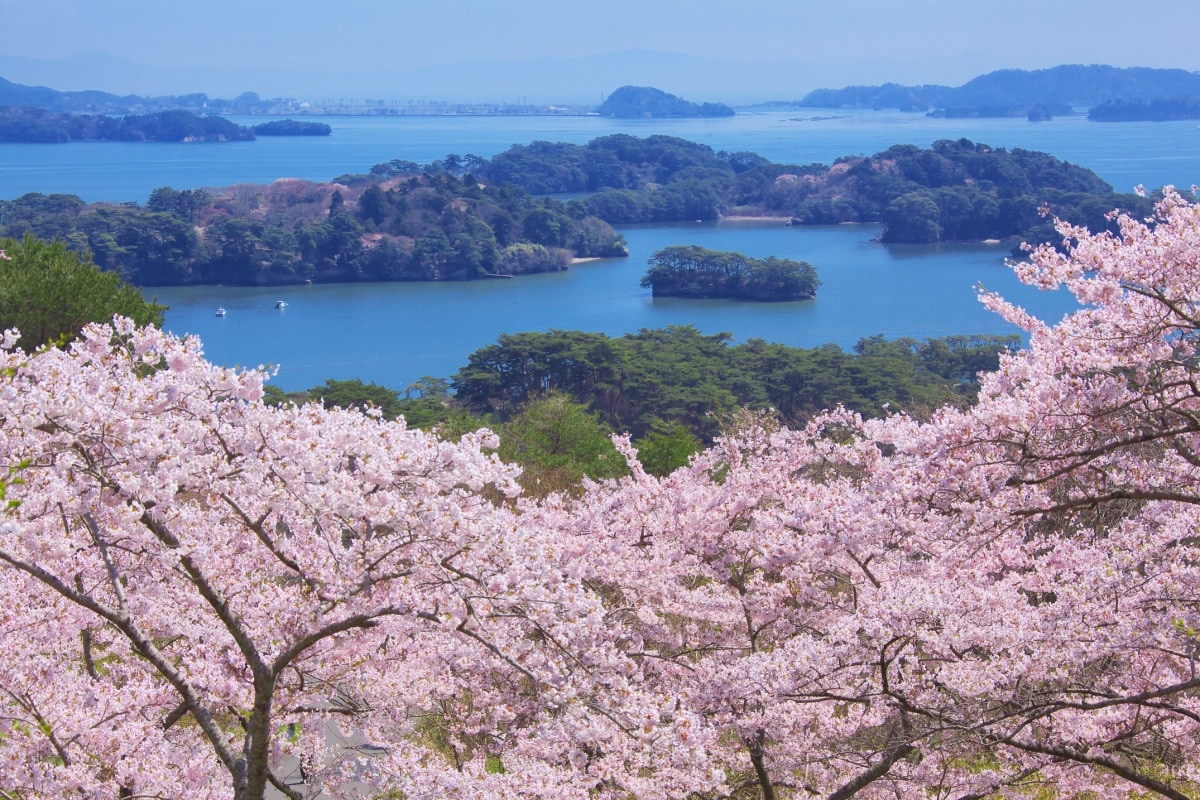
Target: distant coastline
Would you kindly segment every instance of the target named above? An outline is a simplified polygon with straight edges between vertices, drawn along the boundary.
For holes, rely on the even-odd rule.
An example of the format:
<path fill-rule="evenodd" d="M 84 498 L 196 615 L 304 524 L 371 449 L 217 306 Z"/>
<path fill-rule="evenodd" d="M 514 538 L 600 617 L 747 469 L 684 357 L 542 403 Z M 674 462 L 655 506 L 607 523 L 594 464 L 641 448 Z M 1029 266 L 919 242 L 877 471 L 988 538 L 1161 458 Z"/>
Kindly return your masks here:
<path fill-rule="evenodd" d="M 1120 68 L 1104 65 L 1063 65 L 1040 70 L 1004 69 L 978 76 L 960 86 L 886 84 L 814 90 L 797 101 L 775 103 L 776 107 L 821 108 L 894 109 L 949 118 L 1027 117 L 1031 121 L 1045 121 L 1055 116 L 1075 113 L 1075 108 L 1089 108 L 1114 103 L 1110 119 L 1179 119 L 1181 98 L 1189 98 L 1192 109 L 1200 92 L 1200 74 L 1180 69 Z"/>
<path fill-rule="evenodd" d="M 630 112 L 630 104 L 642 104 L 635 116 L 733 116 L 734 110 L 719 103 L 690 103 L 653 87 L 620 87 L 609 97 L 620 105 L 608 108 L 574 103 L 553 104 L 505 103 L 473 103 L 340 97 L 336 99 L 263 98 L 253 92 L 245 92 L 230 100 L 209 97 L 203 93 L 154 97 L 114 94 L 95 90 L 61 91 L 45 87 L 20 85 L 0 77 L 0 107 L 18 107 L 72 115 L 146 115 L 164 112 L 185 111 L 205 116 L 484 116 L 623 116 Z M 636 90 L 631 99 L 630 90 Z"/>
<path fill-rule="evenodd" d="M 977 76 L 961 86 L 886 84 L 812 90 L 799 99 L 753 103 L 740 108 L 895 109 L 949 118 L 1026 117 L 1032 122 L 1099 109 L 1090 118 L 1097 121 L 1191 119 L 1200 93 L 1200 74 L 1178 69 L 1120 68 L 1103 65 L 1063 65 L 1041 70 L 1003 69 Z M 96 90 L 60 91 L 46 87 L 22 85 L 0 78 L 0 106 L 35 108 L 57 113 L 104 115 L 141 115 L 180 110 L 206 116 L 322 117 L 501 116 L 597 116 L 619 118 L 690 117 L 729 117 L 739 109 L 722 103 L 689 101 L 654 87 L 628 85 L 619 87 L 597 105 L 574 103 L 484 102 L 475 103 L 359 97 L 263 98 L 249 90 L 231 99 L 211 98 L 203 93 L 155 97 L 113 94 Z M 804 121 L 835 119 L 845 115 L 812 116 Z"/>

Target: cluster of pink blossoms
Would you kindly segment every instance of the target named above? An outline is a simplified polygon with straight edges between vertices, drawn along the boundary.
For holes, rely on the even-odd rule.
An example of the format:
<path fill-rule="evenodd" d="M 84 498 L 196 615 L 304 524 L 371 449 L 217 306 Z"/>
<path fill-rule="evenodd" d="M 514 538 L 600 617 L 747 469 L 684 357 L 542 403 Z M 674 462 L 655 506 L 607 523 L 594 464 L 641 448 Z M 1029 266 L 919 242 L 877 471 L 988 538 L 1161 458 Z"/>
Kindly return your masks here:
<path fill-rule="evenodd" d="M 972 409 L 871 421 L 834 410 L 793 431 L 758 417 L 666 479 L 645 475 L 625 440 L 633 477 L 587 486 L 581 497 L 524 498 L 486 430 L 455 443 L 354 411 L 262 405 L 262 374 L 219 369 L 204 361 L 198 342 L 128 325 L 94 326 L 67 349 L 0 352 L 0 462 L 6 507 L 0 533 L 0 797 L 361 797 L 393 790 L 405 798 L 920 798 L 1155 795 L 1185 800 L 1200 782 L 1200 362 L 1200 208 L 1169 192 L 1150 223 L 1121 218 L 1119 237 L 1062 227 L 1067 253 L 1043 247 L 1017 268 L 1025 280 L 1074 292 L 1082 308 L 1051 327 L 990 295 L 983 301 L 1029 333 L 1029 348 L 1004 358 Z"/>

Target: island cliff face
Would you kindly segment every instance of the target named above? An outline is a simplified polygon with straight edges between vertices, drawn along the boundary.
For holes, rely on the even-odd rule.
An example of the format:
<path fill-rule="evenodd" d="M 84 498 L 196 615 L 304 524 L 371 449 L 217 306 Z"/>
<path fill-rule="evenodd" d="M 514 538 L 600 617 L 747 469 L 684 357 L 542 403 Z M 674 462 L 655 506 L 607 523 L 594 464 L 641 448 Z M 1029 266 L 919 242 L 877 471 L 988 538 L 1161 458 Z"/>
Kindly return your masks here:
<path fill-rule="evenodd" d="M 619 88 L 612 93 L 597 110 L 600 115 L 621 118 L 662 117 L 719 117 L 732 116 L 736 113 L 728 106 L 717 103 L 694 103 L 652 87 L 640 87 L 627 85 Z"/>

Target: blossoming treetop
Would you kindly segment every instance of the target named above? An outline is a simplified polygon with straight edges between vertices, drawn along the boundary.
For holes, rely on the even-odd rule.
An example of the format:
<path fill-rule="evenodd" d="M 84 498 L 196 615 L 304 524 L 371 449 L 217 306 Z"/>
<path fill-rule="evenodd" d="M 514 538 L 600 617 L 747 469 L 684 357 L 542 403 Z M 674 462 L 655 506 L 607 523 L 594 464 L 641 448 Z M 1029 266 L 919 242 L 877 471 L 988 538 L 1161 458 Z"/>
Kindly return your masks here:
<path fill-rule="evenodd" d="M 1020 274 L 1044 286 L 1065 284 L 1085 305 L 1052 328 L 989 295 L 985 302 L 1030 332 L 1029 349 L 1003 358 L 972 410 L 942 410 L 926 423 L 900 416 L 870 422 L 836 410 L 795 431 L 752 420 L 666 479 L 645 475 L 626 442 L 632 476 L 587 486 L 581 497 L 522 498 L 486 431 L 456 444 L 357 412 L 262 405 L 260 374 L 223 371 L 204 362 L 198 343 L 128 323 L 92 327 L 68 349 L 6 350 L 0 360 L 0 440 L 7 507 L 0 542 L 0 791 L 11 797 L 263 797 L 269 785 L 292 798 L 395 790 L 407 798 L 913 797 L 968 798 L 1038 791 L 1125 798 L 1131 791 L 1184 800 L 1200 781 L 1198 693 L 1200 398 L 1195 349 L 1200 291 L 1200 209 L 1169 193 L 1153 226 L 1124 218 L 1119 238 L 1063 227 L 1071 253 L 1037 250 Z"/>

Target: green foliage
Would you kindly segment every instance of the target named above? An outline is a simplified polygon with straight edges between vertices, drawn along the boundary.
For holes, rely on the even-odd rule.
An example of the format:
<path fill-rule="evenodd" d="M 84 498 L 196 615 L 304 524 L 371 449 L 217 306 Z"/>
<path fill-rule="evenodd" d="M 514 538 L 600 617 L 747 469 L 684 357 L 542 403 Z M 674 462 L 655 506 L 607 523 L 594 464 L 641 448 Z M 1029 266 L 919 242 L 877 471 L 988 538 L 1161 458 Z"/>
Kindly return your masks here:
<path fill-rule="evenodd" d="M 565 394 L 552 393 L 534 399 L 516 416 L 500 428 L 499 454 L 503 459 L 521 464 L 524 471 L 520 480 L 527 491 L 539 496 L 577 487 L 585 476 L 595 481 L 627 474 L 627 466 L 610 439 L 611 432 L 582 405 L 574 402 Z"/>
<path fill-rule="evenodd" d="M 400 412 L 400 397 L 397 391 L 372 383 L 365 383 L 359 379 L 343 380 L 327 379 L 323 385 L 308 390 L 307 395 L 310 400 L 322 402 L 325 406 L 364 410 L 377 409 L 385 419 L 394 419 Z"/>
<path fill-rule="evenodd" d="M 285 119 L 253 125 L 251 129 L 256 136 L 329 136 L 332 132 L 332 128 L 328 124 L 309 121 L 300 121 Z"/>
<path fill-rule="evenodd" d="M 263 389 L 263 403 L 267 405 L 275 406 L 298 405 L 308 401 L 308 392 L 286 392 L 281 388 L 272 384 L 264 384 Z"/>
<path fill-rule="evenodd" d="M 625 134 L 614 134 L 594 139 L 586 145 L 537 141 L 527 145 L 515 145 L 481 165 L 477 174 L 494 183 L 512 183 L 533 194 L 546 194 L 576 192 L 595 192 L 604 189 L 649 189 L 652 183 L 661 186 L 696 175 L 698 171 L 706 171 L 707 177 L 733 174 L 729 162 L 715 154 L 710 147 L 675 137 L 659 135 L 641 138 Z"/>
<path fill-rule="evenodd" d="M 375 409 L 386 419 L 404 418 L 409 427 L 437 431 L 443 438 L 457 440 L 464 434 L 485 426 L 487 421 L 452 403 L 447 390 L 448 383 L 439 379 L 425 378 L 418 384 L 436 391 L 422 393 L 418 390 L 414 397 L 411 389 L 403 398 L 398 391 L 356 379 L 342 381 L 327 379 L 324 385 L 299 392 L 286 392 L 270 383 L 264 386 L 264 403 L 271 405 L 303 404 L 312 401 L 319 401 L 326 405 L 364 410 Z"/>
<path fill-rule="evenodd" d="M 516 275 L 539 272 L 558 271 L 566 269 L 570 259 L 562 252 L 547 248 L 540 244 L 518 243 L 504 248 L 500 251 L 494 268 L 497 274 Z"/>
<path fill-rule="evenodd" d="M 995 148 L 963 139 L 937 141 L 930 149 L 901 144 L 867 158 L 855 156 L 838 159 L 833 168 L 818 163 L 806 166 L 773 164 L 751 153 L 715 153 L 709 148 L 669 136 L 636 137 L 622 134 L 597 138 L 585 146 L 543 142 L 509 148 L 479 170 L 489 181 L 514 183 L 533 193 L 593 192 L 578 203 L 592 214 L 611 223 L 714 220 L 726 214 L 790 216 L 795 224 L 834 224 L 848 222 L 886 222 L 885 242 L 917 242 L 1021 238 L 1036 242 L 1056 240 L 1040 211 L 1045 210 L 1100 231 L 1111 223 L 1091 211 L 1091 205 L 1103 205 L 1105 212 L 1119 208 L 1139 217 L 1149 214 L 1151 201 L 1132 195 L 1119 195 L 1093 172 L 1035 151 Z"/>
<path fill-rule="evenodd" d="M 18 508 L 23 502 L 19 499 L 8 498 L 8 490 L 10 486 L 22 486 L 25 482 L 21 475 L 33 462 L 27 458 L 17 463 L 8 467 L 5 475 L 0 476 L 0 501 L 3 505 L 5 511 L 12 511 Z"/>
<path fill-rule="evenodd" d="M 77 252 L 92 251 L 97 264 L 141 285 L 216 283 L 257 285 L 332 280 L 462 280 L 497 274 L 514 275 L 565 269 L 572 258 L 626 256 L 624 239 L 578 203 L 573 214 L 559 201 L 532 198 L 513 186 L 493 188 L 443 172 L 409 178 L 385 189 L 370 175 L 349 186 L 282 180 L 266 186 L 238 185 L 218 193 L 157 187 L 143 209 L 135 205 L 85 204 L 75 196 L 29 194 L 12 201 L 0 201 L 0 234 L 22 236 L 29 231 L 45 239 L 60 239 Z"/>
<path fill-rule="evenodd" d="M 679 468 L 687 465 L 689 458 L 703 448 L 703 442 L 678 421 L 666 426 L 666 431 L 652 431 L 634 443 L 637 449 L 640 462 L 646 471 L 654 475 L 665 476 Z"/>
<path fill-rule="evenodd" d="M 624 241 L 609 223 L 715 220 L 726 214 L 789 216 L 795 225 L 886 221 L 885 242 L 999 239 L 1038 242 L 1058 240 L 1043 210 L 1098 231 L 1113 225 L 1106 215 L 1116 207 L 1140 218 L 1149 213 L 1152 199 L 1117 194 L 1092 172 L 1039 152 L 993 148 L 963 139 L 938 141 L 928 150 L 901 144 L 868 158 L 846 157 L 829 166 L 773 164 L 751 153 L 714 153 L 710 147 L 670 136 L 637 137 L 617 133 L 581 145 L 541 142 L 513 147 L 490 160 L 453 154 L 423 167 L 400 159 L 375 165 L 368 174 L 342 176 L 336 185 L 294 180 L 228 187 L 215 194 L 158 187 L 142 209 L 133 204 L 85 204 L 75 196 L 30 194 L 0 204 L 0 235 L 58 239 L 77 252 L 92 252 L 96 264 L 141 285 L 224 283 L 260 285 L 314 281 L 389 280 L 462 280 L 564 269 L 573 257 L 620 257 L 628 254 Z M 592 192 L 567 204 L 531 193 Z"/>
<path fill-rule="evenodd" d="M 117 274 L 102 271 L 89 260 L 69 250 L 62 241 L 47 243 L 30 235 L 21 240 L 0 239 L 0 248 L 7 258 L 0 259 L 0 329 L 17 328 L 22 332 L 17 345 L 27 350 L 73 337 L 89 322 L 109 322 L 115 314 L 128 317 L 140 326 L 151 325 L 161 328 L 165 307 L 147 301 L 139 290 L 123 281 Z"/>
<path fill-rule="evenodd" d="M 793 421 L 841 403 L 868 416 L 880 416 L 890 409 L 922 414 L 948 402 L 964 405 L 975 394 L 977 372 L 996 369 L 999 354 L 1019 344 L 1016 336 L 958 336 L 923 341 L 874 337 L 860 341 L 853 354 L 833 345 L 804 350 L 754 339 L 731 347 L 728 333 L 706 336 L 691 326 L 647 330 L 617 338 L 575 331 L 505 334 L 494 344 L 474 352 L 452 380 L 458 402 L 477 413 L 492 413 L 507 420 L 535 397 L 561 391 L 598 414 L 602 423 L 642 438 L 654 432 L 671 432 L 670 423 L 679 422 L 691 433 L 707 441 L 719 432 L 719 415 L 744 406 L 777 409 L 784 419 Z"/>
<path fill-rule="evenodd" d="M 679 421 L 694 433 L 708 441 L 719 432 L 718 416 L 743 404 L 764 405 L 768 403 L 751 375 L 743 374 L 740 363 L 730 357 L 729 334 L 704 335 L 692 326 L 671 326 L 664 329 L 645 329 L 620 339 L 623 360 L 616 371 L 618 391 L 607 393 L 602 407 L 615 427 L 640 436 L 669 422 Z"/>
<path fill-rule="evenodd" d="M 242 141 L 255 139 L 254 133 L 222 117 L 198 115 L 184 109 L 171 109 L 148 114 L 119 117 L 99 115 L 58 113 L 39 108 L 0 106 L 0 142 L 28 142 L 57 143 L 82 140 L 155 141 L 173 142 L 192 141 Z"/>
<path fill-rule="evenodd" d="M 401 393 L 357 380 L 329 380 L 322 386 L 291 395 L 267 385 L 265 402 L 276 404 L 317 399 L 334 406 L 377 409 L 386 418 L 404 417 L 409 426 L 435 430 L 444 438 L 454 439 L 486 425 L 500 432 L 500 456 L 523 466 L 525 488 L 534 493 L 573 491 L 584 477 L 602 479 L 624 475 L 626 468 L 609 437 L 613 430 L 632 433 L 644 468 L 661 476 L 687 464 L 689 457 L 752 409 L 792 422 L 839 403 L 870 417 L 903 410 L 920 418 L 947 403 L 965 405 L 974 397 L 977 373 L 996 369 L 999 354 L 1020 345 L 1018 336 L 956 336 L 929 340 L 865 338 L 849 354 L 833 344 L 807 350 L 755 340 L 733 346 L 728 334 L 705 335 L 690 326 L 643 331 L 613 339 L 603 334 L 569 331 L 502 335 L 496 344 L 477 350 L 450 382 L 426 376 Z"/>
<path fill-rule="evenodd" d="M 441 438 L 456 441 L 464 435 L 487 425 L 486 420 L 452 404 L 447 400 L 429 396 L 417 398 L 406 398 L 400 400 L 397 408 L 399 416 L 403 417 L 408 427 L 436 431 Z"/>
<path fill-rule="evenodd" d="M 168 186 L 164 186 L 154 189 L 151 193 L 146 204 L 147 211 L 160 212 L 173 214 L 185 220 L 194 220 L 199 211 L 212 202 L 212 195 L 206 190 L 202 189 L 177 191 Z"/>
<path fill-rule="evenodd" d="M 935 196 L 928 192 L 920 191 L 906 193 L 889 202 L 884 215 L 884 221 L 888 227 L 888 241 L 905 242 L 925 242 L 940 241 L 943 229 L 939 222 L 941 212 Z"/>
<path fill-rule="evenodd" d="M 773 257 L 761 260 L 733 252 L 712 250 L 696 246 L 672 246 L 655 252 L 649 262 L 651 266 L 640 284 L 652 289 L 655 296 L 704 297 L 728 297 L 757 300 L 788 300 L 813 297 L 820 282 L 813 267 L 807 263 Z"/>
<path fill-rule="evenodd" d="M 1088 119 L 1094 121 L 1160 121 L 1200 119 L 1200 85 L 1195 93 L 1187 95 L 1146 99 L 1111 99 L 1092 107 L 1088 114 Z"/>
<path fill-rule="evenodd" d="M 1044 211 L 1100 231 L 1110 224 L 1105 214 L 1117 207 L 1141 216 L 1149 212 L 1153 202 L 1135 195 L 1118 195 L 1093 172 L 1042 153 L 1019 149 L 1007 150 L 963 140 L 940 140 L 925 150 L 909 145 L 895 146 L 868 158 L 845 159 L 846 168 L 834 171 L 798 203 L 795 220 L 806 225 L 848 222 L 883 222 L 888 226 L 881 239 L 886 242 L 976 241 L 986 239 L 1056 241 Z M 1093 204 L 1105 208 L 1102 214 L 1093 213 Z"/>

